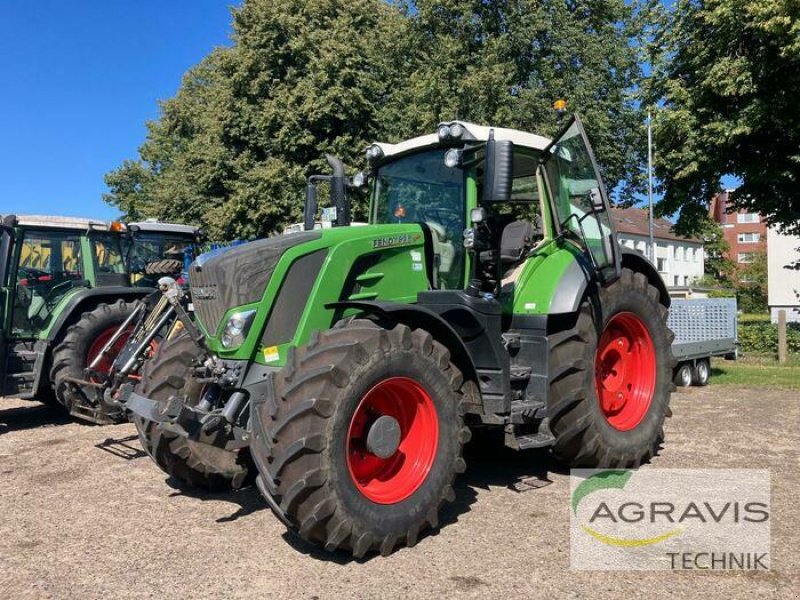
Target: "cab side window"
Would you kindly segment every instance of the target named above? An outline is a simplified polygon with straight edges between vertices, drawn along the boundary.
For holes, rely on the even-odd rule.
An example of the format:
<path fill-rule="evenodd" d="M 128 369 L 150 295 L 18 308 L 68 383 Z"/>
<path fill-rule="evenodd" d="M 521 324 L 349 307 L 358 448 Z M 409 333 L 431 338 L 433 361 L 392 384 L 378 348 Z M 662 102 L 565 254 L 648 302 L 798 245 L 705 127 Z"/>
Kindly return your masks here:
<path fill-rule="evenodd" d="M 84 280 L 84 273 L 81 252 L 80 238 L 76 235 L 60 232 L 41 232 L 29 231 L 24 234 L 18 255 L 19 259 L 16 271 L 16 284 L 14 294 L 12 328 L 15 333 L 35 333 L 46 327 L 52 310 L 64 294 L 73 287 L 75 283 Z"/>

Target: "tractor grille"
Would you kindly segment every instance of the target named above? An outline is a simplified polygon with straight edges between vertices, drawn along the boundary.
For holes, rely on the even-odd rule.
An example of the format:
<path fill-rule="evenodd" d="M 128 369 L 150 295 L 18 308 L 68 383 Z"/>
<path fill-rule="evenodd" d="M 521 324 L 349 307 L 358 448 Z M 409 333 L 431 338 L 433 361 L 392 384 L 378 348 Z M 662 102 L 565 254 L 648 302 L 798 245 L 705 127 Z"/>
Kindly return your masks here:
<path fill-rule="evenodd" d="M 191 298 L 197 318 L 211 336 L 216 336 L 225 312 L 231 308 L 260 301 L 282 254 L 291 247 L 319 238 L 321 234 L 317 231 L 277 236 L 228 248 L 221 252 L 211 255 L 202 255 L 191 265 L 190 272 Z"/>

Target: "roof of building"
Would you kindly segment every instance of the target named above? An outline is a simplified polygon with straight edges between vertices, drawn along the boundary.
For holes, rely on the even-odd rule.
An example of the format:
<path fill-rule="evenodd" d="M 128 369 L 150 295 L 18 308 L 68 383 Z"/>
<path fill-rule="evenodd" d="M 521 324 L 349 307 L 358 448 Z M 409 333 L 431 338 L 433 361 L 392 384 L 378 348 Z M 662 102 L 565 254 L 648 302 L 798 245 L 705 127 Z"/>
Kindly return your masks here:
<path fill-rule="evenodd" d="M 647 208 L 611 208 L 611 216 L 618 233 L 645 236 L 649 236 L 649 220 Z M 702 239 L 678 235 L 673 230 L 673 224 L 668 220 L 662 217 L 654 219 L 653 228 L 654 239 L 658 239 L 688 242 L 702 244 Z"/>
<path fill-rule="evenodd" d="M 496 140 L 510 140 L 516 145 L 533 149 L 542 150 L 550 144 L 551 140 L 545 137 L 530 133 L 508 128 L 483 126 L 463 121 L 453 121 L 446 124 L 450 125 L 458 123 L 466 130 L 467 135 L 464 140 L 488 141 L 490 130 L 494 130 Z M 413 138 L 394 144 L 379 142 L 377 144 L 386 156 L 399 155 L 410 151 L 440 145 L 438 134 L 434 133 Z"/>

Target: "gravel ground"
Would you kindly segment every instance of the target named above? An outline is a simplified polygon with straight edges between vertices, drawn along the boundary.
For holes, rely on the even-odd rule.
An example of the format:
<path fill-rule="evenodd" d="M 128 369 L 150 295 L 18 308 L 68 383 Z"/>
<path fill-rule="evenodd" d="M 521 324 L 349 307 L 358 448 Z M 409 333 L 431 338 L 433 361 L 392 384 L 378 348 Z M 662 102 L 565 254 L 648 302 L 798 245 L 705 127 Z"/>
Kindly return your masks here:
<path fill-rule="evenodd" d="M 481 597 L 485 596 L 593 598 L 797 598 L 800 587 L 800 526 L 798 465 L 800 454 L 800 400 L 796 391 L 713 386 L 677 392 L 673 397 L 674 418 L 668 421 L 666 448 L 653 464 L 659 467 L 739 467 L 771 469 L 773 489 L 772 569 L 769 573 L 649 572 L 572 572 L 569 567 L 568 477 L 541 452 L 516 454 L 494 451 L 484 443 L 469 449 L 467 473 L 459 480 L 457 502 L 447 509 L 440 532 L 424 537 L 416 547 L 361 561 L 321 552 L 290 536 L 253 489 L 222 495 L 203 495 L 179 490 L 141 451 L 132 425 L 98 426 L 78 424 L 37 403 L 0 399 L 0 598 L 162 598 L 167 597 L 226 598 L 242 597 L 299 598 Z M 521 493 L 512 489 L 513 483 L 532 477 L 548 478 L 553 484 Z"/>

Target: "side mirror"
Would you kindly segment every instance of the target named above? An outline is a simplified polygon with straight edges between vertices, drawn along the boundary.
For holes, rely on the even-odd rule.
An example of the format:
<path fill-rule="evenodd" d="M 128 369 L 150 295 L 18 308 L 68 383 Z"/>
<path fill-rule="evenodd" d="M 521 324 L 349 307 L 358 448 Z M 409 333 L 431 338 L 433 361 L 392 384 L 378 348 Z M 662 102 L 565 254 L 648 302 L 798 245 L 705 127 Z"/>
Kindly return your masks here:
<path fill-rule="evenodd" d="M 487 203 L 506 202 L 510 200 L 511 194 L 513 167 L 513 143 L 508 140 L 494 140 L 494 131 L 491 131 L 485 149 L 485 157 L 483 201 Z"/>
<path fill-rule="evenodd" d="M 313 181 L 309 180 L 307 183 L 305 204 L 304 209 L 304 230 L 309 231 L 314 229 L 315 220 L 317 209 L 317 192 L 316 187 Z"/>
<path fill-rule="evenodd" d="M 326 154 L 326 158 L 333 171 L 333 175 L 330 181 L 330 190 L 331 202 L 337 211 L 336 224 L 340 226 L 348 225 L 350 221 L 350 209 L 346 193 L 346 180 L 344 166 L 340 159 L 330 154 Z"/>
<path fill-rule="evenodd" d="M 599 187 L 595 187 L 590 190 L 589 195 L 592 208 L 596 211 L 603 211 L 606 207 L 601 193 Z"/>

